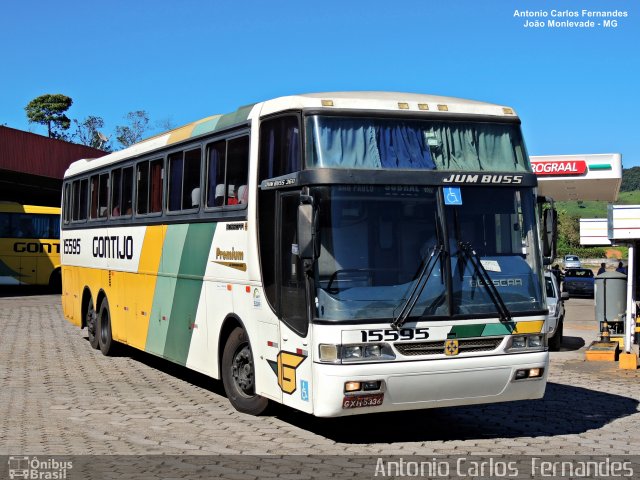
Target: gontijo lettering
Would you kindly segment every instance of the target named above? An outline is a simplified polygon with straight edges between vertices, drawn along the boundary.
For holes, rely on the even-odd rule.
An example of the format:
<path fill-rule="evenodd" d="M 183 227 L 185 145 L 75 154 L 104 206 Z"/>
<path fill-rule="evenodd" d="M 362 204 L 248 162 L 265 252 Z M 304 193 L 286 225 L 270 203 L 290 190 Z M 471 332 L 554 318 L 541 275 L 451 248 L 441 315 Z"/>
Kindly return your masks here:
<path fill-rule="evenodd" d="M 118 236 L 97 236 L 99 237 L 93 237 L 92 247 L 93 245 L 93 256 L 99 258 L 127 259 L 129 260 L 133 258 L 134 245 L 132 236 L 126 236 L 122 237 Z"/>
<path fill-rule="evenodd" d="M 21 253 L 52 253 L 55 249 L 55 253 L 60 253 L 60 247 L 59 243 L 37 242 L 16 242 L 13 246 L 14 252 Z"/>

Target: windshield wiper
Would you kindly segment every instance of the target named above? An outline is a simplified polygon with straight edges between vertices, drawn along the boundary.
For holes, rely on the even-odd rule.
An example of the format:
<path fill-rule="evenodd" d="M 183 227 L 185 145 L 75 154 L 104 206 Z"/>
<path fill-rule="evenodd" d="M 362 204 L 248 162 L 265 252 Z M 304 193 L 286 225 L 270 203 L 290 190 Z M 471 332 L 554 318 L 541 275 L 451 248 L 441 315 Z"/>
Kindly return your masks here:
<path fill-rule="evenodd" d="M 409 315 L 420 297 L 439 258 L 443 251 L 443 247 L 441 244 L 434 246 L 429 256 L 424 261 L 412 288 L 399 313 L 394 319 L 391 324 L 391 327 L 397 330 L 406 322 Z"/>
<path fill-rule="evenodd" d="M 466 258 L 470 261 L 478 275 L 482 283 L 487 289 L 487 291 L 499 314 L 501 322 L 511 322 L 512 320 L 511 314 L 508 309 L 497 289 L 483 265 L 476 251 L 472 247 L 470 242 L 458 242 L 459 251 L 465 254 Z"/>

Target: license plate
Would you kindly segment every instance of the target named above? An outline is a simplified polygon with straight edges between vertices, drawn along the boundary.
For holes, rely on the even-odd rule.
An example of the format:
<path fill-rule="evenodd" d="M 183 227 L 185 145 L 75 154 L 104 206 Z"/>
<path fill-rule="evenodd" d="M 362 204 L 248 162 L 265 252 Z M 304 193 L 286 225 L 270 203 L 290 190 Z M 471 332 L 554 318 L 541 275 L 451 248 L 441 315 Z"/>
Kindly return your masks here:
<path fill-rule="evenodd" d="M 379 394 L 374 394 L 354 396 L 345 396 L 343 402 L 343 409 L 354 408 L 379 406 L 383 404 L 384 393 Z"/>

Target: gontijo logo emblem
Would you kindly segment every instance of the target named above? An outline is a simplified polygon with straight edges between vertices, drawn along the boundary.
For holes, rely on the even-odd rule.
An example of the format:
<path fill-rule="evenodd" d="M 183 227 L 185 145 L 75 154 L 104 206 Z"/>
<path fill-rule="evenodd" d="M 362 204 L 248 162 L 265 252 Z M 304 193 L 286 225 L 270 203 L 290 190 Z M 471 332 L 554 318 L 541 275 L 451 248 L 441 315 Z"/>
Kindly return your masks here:
<path fill-rule="evenodd" d="M 296 374 L 296 370 L 301 363 L 306 359 L 305 355 L 284 351 L 280 351 L 277 356 L 277 362 L 274 362 L 268 359 L 267 361 L 278 377 L 278 384 L 284 393 L 291 394 L 295 392 L 297 387 Z"/>

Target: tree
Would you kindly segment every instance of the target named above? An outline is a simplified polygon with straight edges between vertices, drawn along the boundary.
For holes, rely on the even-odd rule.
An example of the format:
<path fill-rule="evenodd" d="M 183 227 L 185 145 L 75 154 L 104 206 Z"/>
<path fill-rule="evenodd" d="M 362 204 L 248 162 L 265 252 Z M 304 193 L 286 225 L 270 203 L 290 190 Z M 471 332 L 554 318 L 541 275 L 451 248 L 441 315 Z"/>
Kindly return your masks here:
<path fill-rule="evenodd" d="M 622 180 L 620 190 L 622 192 L 626 192 L 631 191 L 640 190 L 640 167 L 633 167 L 629 169 L 623 169 L 622 176 Z"/>
<path fill-rule="evenodd" d="M 95 148 L 110 151 L 111 149 L 107 139 L 98 131 L 104 127 L 104 120 L 98 116 L 89 116 L 81 121 L 74 119 L 73 122 L 76 126 L 76 130 L 72 136 L 78 143 Z"/>
<path fill-rule="evenodd" d="M 67 138 L 64 132 L 70 128 L 71 120 L 64 114 L 71 106 L 73 102 L 71 98 L 61 94 L 45 94 L 31 100 L 25 108 L 26 114 L 30 123 L 37 123 L 48 126 L 48 137 L 66 140 Z"/>
<path fill-rule="evenodd" d="M 116 139 L 125 148 L 130 146 L 142 140 L 144 133 L 148 130 L 149 118 L 147 112 L 143 110 L 129 112 L 125 117 L 129 121 L 129 125 L 123 126 L 116 126 Z"/>
<path fill-rule="evenodd" d="M 579 217 L 568 213 L 564 210 L 558 210 L 558 249 L 564 248 L 567 249 L 580 247 Z"/>

